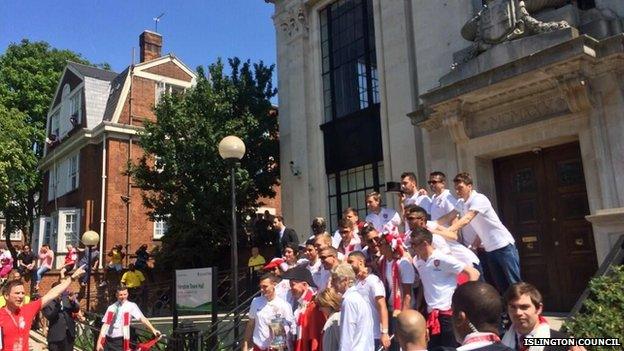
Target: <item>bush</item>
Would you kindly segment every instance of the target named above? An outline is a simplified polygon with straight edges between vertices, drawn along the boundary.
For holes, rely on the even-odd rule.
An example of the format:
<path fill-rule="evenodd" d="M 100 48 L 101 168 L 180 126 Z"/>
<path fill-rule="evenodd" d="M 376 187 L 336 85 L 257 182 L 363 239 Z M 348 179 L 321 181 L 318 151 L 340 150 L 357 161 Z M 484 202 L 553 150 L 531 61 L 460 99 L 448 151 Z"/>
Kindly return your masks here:
<path fill-rule="evenodd" d="M 624 344 L 624 266 L 613 266 L 611 272 L 603 276 L 594 278 L 589 282 L 590 293 L 578 314 L 568 319 L 563 326 L 563 330 L 575 337 L 579 338 L 583 337 L 594 338 L 619 338 L 620 342 Z M 597 350 L 608 349 L 601 346 L 601 348 L 587 348 Z"/>

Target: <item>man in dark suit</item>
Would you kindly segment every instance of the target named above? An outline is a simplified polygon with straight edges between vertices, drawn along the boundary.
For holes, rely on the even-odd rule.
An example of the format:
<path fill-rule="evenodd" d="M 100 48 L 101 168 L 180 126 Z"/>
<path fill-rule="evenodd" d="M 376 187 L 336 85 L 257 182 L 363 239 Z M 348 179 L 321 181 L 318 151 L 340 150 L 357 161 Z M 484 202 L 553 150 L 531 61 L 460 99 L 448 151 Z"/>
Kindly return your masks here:
<path fill-rule="evenodd" d="M 547 351 L 551 351 L 560 350 L 564 351 L 571 350 L 585 350 L 581 347 L 553 346 L 551 345 L 543 347 L 530 347 L 524 346 L 524 340 L 528 338 L 568 338 L 567 334 L 551 329 L 546 319 L 542 317 L 543 307 L 543 299 L 541 294 L 534 285 L 524 282 L 512 284 L 504 296 L 507 311 L 512 322 L 511 326 L 502 339 L 503 344 L 515 350 L 524 351 L 540 350 Z"/>
<path fill-rule="evenodd" d="M 298 247 L 299 242 L 297 234 L 293 228 L 287 228 L 284 224 L 284 220 L 281 215 L 277 215 L 273 217 L 272 226 L 274 230 L 277 234 L 276 241 L 276 257 L 282 257 L 284 247 L 289 243 L 293 245 L 293 247 Z"/>
<path fill-rule="evenodd" d="M 77 313 L 80 309 L 76 294 L 68 290 L 43 308 L 42 312 L 49 322 L 47 338 L 48 346 L 49 351 L 72 351 L 75 338 L 75 323 L 71 313 Z M 60 283 L 56 282 L 51 286 L 54 287 Z"/>

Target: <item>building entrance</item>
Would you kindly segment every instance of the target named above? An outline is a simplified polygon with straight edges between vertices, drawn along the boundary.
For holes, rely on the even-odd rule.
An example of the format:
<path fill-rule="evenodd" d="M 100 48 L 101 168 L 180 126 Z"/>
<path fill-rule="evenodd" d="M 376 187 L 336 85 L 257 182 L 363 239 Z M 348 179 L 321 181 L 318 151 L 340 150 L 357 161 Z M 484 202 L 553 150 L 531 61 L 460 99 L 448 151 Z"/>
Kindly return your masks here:
<path fill-rule="evenodd" d="M 589 214 L 589 208 L 579 143 L 571 143 L 493 160 L 500 218 L 515 237 L 520 256 L 522 279 L 537 286 L 544 296 L 545 310 L 552 311 L 568 312 L 585 288 L 589 280 L 598 267 L 591 224 L 583 218 Z"/>

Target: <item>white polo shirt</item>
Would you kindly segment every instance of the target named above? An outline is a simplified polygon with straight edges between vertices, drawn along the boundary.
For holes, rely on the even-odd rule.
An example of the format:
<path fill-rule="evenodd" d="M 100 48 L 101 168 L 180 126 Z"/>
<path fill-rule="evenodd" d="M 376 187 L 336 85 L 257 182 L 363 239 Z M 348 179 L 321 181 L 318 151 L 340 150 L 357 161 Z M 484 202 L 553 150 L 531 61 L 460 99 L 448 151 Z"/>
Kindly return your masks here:
<path fill-rule="evenodd" d="M 321 263 L 321 261 L 317 256 L 316 262 L 312 265 L 310 265 L 309 261 L 307 262 L 306 267 L 310 272 L 312 276 L 312 278 L 314 282 L 317 286 L 317 290 L 320 289 L 321 285 L 323 281 L 322 276 L 322 270 L 324 269 Z"/>
<path fill-rule="evenodd" d="M 360 237 L 356 235 L 357 236 L 353 236 L 349 244 L 344 247 L 341 247 L 342 241 L 342 239 L 337 249 L 339 252 L 343 252 L 344 256 L 348 256 L 351 252 L 356 251 L 361 251 L 362 249 Z"/>
<path fill-rule="evenodd" d="M 356 284 L 357 291 L 361 294 L 364 299 L 369 302 L 373 316 L 374 338 L 379 340 L 381 333 L 380 317 L 376 300 L 379 297 L 385 297 L 386 292 L 382 281 L 375 274 L 370 274 L 363 280 L 359 280 Z"/>
<path fill-rule="evenodd" d="M 429 313 L 434 309 L 438 309 L 443 311 L 451 309 L 452 296 L 457 285 L 457 275 L 462 272 L 466 265 L 452 256 L 444 254 L 435 249 L 430 257 L 425 261 L 421 259 L 416 260 L 415 265 L 424 288 L 424 297 L 427 304 L 427 309 Z"/>
<path fill-rule="evenodd" d="M 102 319 L 102 323 L 107 323 L 107 314 L 112 313 L 114 320 L 109 327 L 113 329 L 108 331 L 106 335 L 112 338 L 116 338 L 123 337 L 123 314 L 128 313 L 134 320 L 139 320 L 144 317 L 144 316 L 137 305 L 130 301 L 126 300 L 122 303 L 116 302 L 108 307 L 107 310 Z"/>
<path fill-rule="evenodd" d="M 398 265 L 400 278 L 399 281 L 403 284 L 413 284 L 416 278 L 416 273 L 410 259 L 406 257 L 399 258 Z M 392 287 L 393 282 L 392 279 L 392 268 L 394 260 L 388 261 L 383 258 L 381 259 L 385 265 L 385 270 L 384 275 L 386 283 L 389 288 L 389 292 L 388 301 L 393 301 L 394 297 L 394 293 Z M 400 286 L 396 288 L 400 291 L 401 287 Z"/>
<path fill-rule="evenodd" d="M 275 318 L 278 314 L 283 318 L 284 318 L 286 335 L 290 335 L 291 326 L 294 326 L 294 319 L 291 305 L 276 295 L 273 300 L 269 301 L 264 296 L 260 296 L 253 299 L 250 306 L 249 315 L 249 319 L 255 321 L 252 339 L 254 344 L 263 349 L 268 349 L 270 345 L 270 327 L 271 320 Z"/>
<path fill-rule="evenodd" d="M 435 221 L 455 209 L 455 205 L 458 200 L 452 195 L 448 189 L 446 189 L 439 195 L 434 193 L 431 198 L 431 211 L 430 209 L 431 220 Z"/>
<path fill-rule="evenodd" d="M 358 291 L 355 285 L 346 290 L 342 297 L 340 326 L 341 330 L 340 347 L 340 351 L 350 351 L 354 350 L 363 351 L 374 351 L 374 346 L 373 313 L 369 304 Z"/>
<path fill-rule="evenodd" d="M 463 215 L 469 211 L 476 211 L 478 213 L 467 226 L 470 226 L 478 235 L 486 251 L 489 252 L 502 248 L 510 244 L 514 244 L 515 241 L 512 235 L 502 223 L 492 206 L 488 198 L 484 195 L 473 190 L 467 200 L 459 199 L 455 208 Z"/>
<path fill-rule="evenodd" d="M 401 223 L 401 217 L 394 209 L 382 207 L 378 215 L 372 212 L 366 216 L 366 221 L 372 223 L 377 231 L 381 232 L 385 224 L 389 222 L 398 227 Z"/>
<path fill-rule="evenodd" d="M 342 237 L 338 230 L 336 230 L 332 236 L 332 246 L 337 249 L 338 249 L 339 246 L 341 241 L 342 241 Z M 355 238 L 359 238 L 359 229 L 357 225 L 355 225 L 352 231 L 354 239 Z"/>
<path fill-rule="evenodd" d="M 434 248 L 438 249 L 445 254 L 449 254 L 464 263 L 471 266 L 474 264 L 479 264 L 480 261 L 474 252 L 463 245 L 457 241 L 448 239 L 441 236 L 437 234 L 433 234 L 433 244 Z M 427 226 L 430 231 L 438 228 L 439 226 L 436 222 L 432 221 L 428 221 Z"/>
<path fill-rule="evenodd" d="M 419 195 L 418 191 L 416 191 L 413 195 L 404 199 L 403 202 L 404 207 L 407 207 L 409 205 L 416 205 L 421 207 L 427 211 L 427 213 L 430 213 L 431 207 L 431 199 L 426 195 Z"/>

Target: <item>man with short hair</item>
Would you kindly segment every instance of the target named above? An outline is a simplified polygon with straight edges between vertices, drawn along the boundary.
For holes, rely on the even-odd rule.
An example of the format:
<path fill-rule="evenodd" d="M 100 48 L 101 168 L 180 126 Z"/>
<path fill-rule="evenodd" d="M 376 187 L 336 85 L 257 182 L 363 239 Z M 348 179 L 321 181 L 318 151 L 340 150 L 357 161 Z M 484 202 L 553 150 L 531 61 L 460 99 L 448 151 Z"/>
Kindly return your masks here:
<path fill-rule="evenodd" d="M 349 207 L 342 211 L 342 219 L 350 220 L 353 225 L 352 230 L 353 236 L 361 239 L 359 229 L 365 223 L 359 220 L 359 216 L 356 210 L 351 207 Z M 342 240 L 342 236 L 337 229 L 332 236 L 332 246 L 337 248 Z"/>
<path fill-rule="evenodd" d="M 501 324 L 501 312 L 503 308 L 500 296 L 494 287 L 486 283 L 477 281 L 468 282 L 458 287 L 453 294 L 452 299 L 452 308 L 453 312 L 452 321 L 454 333 L 457 339 L 463 345 L 456 349 L 462 351 L 472 350 L 477 351 L 515 351 L 500 342 L 499 331 L 499 327 Z"/>
<path fill-rule="evenodd" d="M 262 350 L 269 350 L 272 344 L 279 343 L 284 346 L 289 347 L 290 343 L 291 328 L 295 326 L 292 309 L 290 304 L 276 295 L 275 288 L 278 278 L 270 272 L 260 277 L 259 284 L 261 295 L 252 300 L 249 311 L 249 320 L 246 326 L 243 339 L 242 350 L 248 350 L 252 348 L 257 351 Z M 283 328 L 277 336 L 271 332 L 270 325 L 275 319 Z"/>
<path fill-rule="evenodd" d="M 454 210 L 457 201 L 446 187 L 446 176 L 443 172 L 435 171 L 430 173 L 428 182 L 427 182 L 433 193 L 431 196 L 431 201 L 429 213 L 432 221 L 436 221 L 441 217 Z M 443 225 L 449 226 L 452 223 L 440 223 Z"/>
<path fill-rule="evenodd" d="M 542 351 L 566 350 L 569 348 L 553 346 L 539 347 L 535 346 L 529 347 L 524 346 L 524 340 L 528 338 L 568 338 L 568 334 L 551 329 L 546 319 L 541 315 L 543 310 L 543 302 L 542 295 L 534 285 L 524 282 L 520 282 L 510 286 L 504 296 L 507 311 L 512 323 L 510 327 L 504 335 L 502 339 L 502 343 L 515 350 Z M 572 348 L 578 350 L 581 348 Z"/>
<path fill-rule="evenodd" d="M 368 208 L 369 212 L 366 218 L 366 222 L 371 222 L 377 231 L 382 231 L 384 226 L 389 223 L 397 227 L 401 224 L 401 217 L 394 209 L 383 207 L 381 205 L 381 195 L 377 192 L 372 192 L 367 194 L 365 199 L 367 208 Z"/>
<path fill-rule="evenodd" d="M 30 278 L 30 273 L 34 271 L 35 266 L 36 262 L 36 256 L 31 250 L 29 245 L 24 245 L 22 252 L 19 253 L 17 257 L 18 263 L 18 270 L 22 276 L 28 279 Z"/>
<path fill-rule="evenodd" d="M 428 333 L 424 317 L 417 311 L 408 308 L 400 313 L 397 318 L 397 329 L 395 333 L 402 351 L 422 351 L 427 349 L 428 337 Z"/>
<path fill-rule="evenodd" d="M 451 302 L 453 293 L 457 285 L 457 276 L 461 273 L 466 274 L 471 281 L 478 280 L 479 272 L 470 264 L 466 264 L 447 254 L 442 253 L 432 246 L 432 233 L 425 228 L 417 228 L 411 232 L 411 246 L 419 257 L 414 262 L 422 283 L 428 314 L 427 323 L 430 335 L 429 347 L 432 348 L 441 346 L 454 347 L 456 343 L 451 324 Z"/>
<path fill-rule="evenodd" d="M 469 226 L 478 234 L 478 240 L 470 246 L 475 247 L 482 243 L 486 252 L 487 265 L 500 292 L 505 292 L 510 285 L 521 280 L 520 273 L 519 255 L 512 235 L 500 220 L 489 200 L 485 195 L 479 193 L 473 189 L 473 182 L 471 176 L 467 173 L 459 173 L 454 179 L 455 189 L 459 198 L 455 209 L 438 220 L 442 222 L 455 217 L 461 212 L 462 217 L 446 229 L 450 233 L 454 233 L 463 228 Z"/>
<path fill-rule="evenodd" d="M 341 333 L 340 342 L 340 351 L 350 351 L 354 350 L 363 351 L 374 351 L 374 344 L 373 313 L 369 304 L 358 291 L 355 285 L 356 279 L 355 273 L 350 265 L 346 263 L 341 263 L 332 270 L 332 275 L 331 284 L 335 291 L 342 295 L 341 313 L 340 322 Z"/>
<path fill-rule="evenodd" d="M 298 266 L 289 270 L 284 274 L 284 278 L 289 280 L 294 303 L 294 310 L 293 314 L 296 325 L 296 339 L 294 347 L 294 351 L 316 351 L 321 349 L 322 345 L 322 339 L 321 335 L 326 319 L 320 310 L 314 298 L 316 285 L 313 280 L 310 271 L 303 266 Z"/>
<path fill-rule="evenodd" d="M 132 262 L 128 267 L 128 271 L 123 274 L 120 281 L 128 290 L 129 294 L 129 298 L 133 300 L 137 300 L 141 295 L 143 289 L 142 286 L 145 278 L 142 272 L 138 270 L 136 270 L 135 266 Z"/>
<path fill-rule="evenodd" d="M 375 347 L 376 351 L 382 344 L 386 349 L 390 347 L 388 316 L 387 302 L 385 298 L 385 288 L 383 282 L 375 275 L 370 273 L 366 265 L 366 259 L 363 253 L 359 251 L 354 251 L 349 254 L 347 261 L 352 267 L 356 275 L 356 288 L 369 303 L 373 312 Z"/>
<path fill-rule="evenodd" d="M 413 300 L 413 295 L 412 286 L 416 278 L 416 274 L 409 255 L 405 251 L 402 243 L 389 234 L 381 236 L 374 231 L 369 234 L 369 240 L 377 243 L 380 252 L 383 256 L 380 260 L 379 267 L 380 277 L 387 286 L 389 293 L 388 299 L 391 313 L 395 317 L 401 310 L 412 308 Z"/>
<path fill-rule="evenodd" d="M 338 222 L 338 231 L 341 236 L 341 240 L 338 245 L 337 250 L 344 255 L 347 256 L 354 251 L 359 251 L 362 249 L 361 242 L 359 237 L 353 233 L 353 224 L 349 219 L 341 218 Z"/>
<path fill-rule="evenodd" d="M 425 193 L 421 193 L 419 190 L 415 173 L 411 172 L 405 172 L 401 174 L 401 188 L 402 192 L 398 193 L 399 197 L 401 201 L 401 213 L 403 213 L 404 208 L 409 205 L 417 205 L 425 209 L 429 213 L 431 204 L 431 200 Z"/>
<path fill-rule="evenodd" d="M 276 257 L 281 257 L 283 251 L 287 244 L 291 244 L 296 248 L 299 244 L 299 240 L 297 234 L 294 229 L 285 227 L 283 216 L 278 215 L 273 217 L 272 222 L 272 227 L 276 234 Z"/>
<path fill-rule="evenodd" d="M 116 293 L 117 301 L 108 307 L 102 319 L 102 326 L 98 338 L 96 349 L 99 351 L 125 351 L 130 350 L 130 327 L 131 319 L 138 320 L 145 326 L 157 337 L 161 335 L 160 331 L 154 328 L 150 321 L 144 315 L 136 304 L 128 300 L 129 293 L 127 287 L 121 285 L 116 288 Z"/>
<path fill-rule="evenodd" d="M 79 312 L 80 308 L 76 293 L 72 291 L 68 288 L 62 295 L 56 298 L 49 304 L 42 309 L 43 314 L 49 322 L 47 335 L 46 339 L 48 343 L 48 351 L 73 351 L 76 332 L 75 323 L 72 314 Z M 57 281 L 52 284 L 53 289 L 61 283 Z"/>
<path fill-rule="evenodd" d="M 0 329 L 2 332 L 2 350 L 17 350 L 24 351 L 29 349 L 30 330 L 34 319 L 41 309 L 47 306 L 70 286 L 71 282 L 74 281 L 85 272 L 82 266 L 71 275 L 64 279 L 56 286 L 49 291 L 40 299 L 24 304 L 25 296 L 24 283 L 20 280 L 11 280 L 2 288 L 2 294 L 6 301 L 6 307 L 0 310 Z"/>

